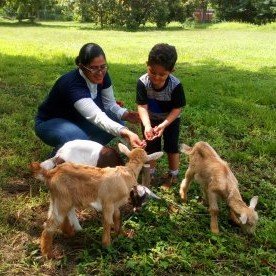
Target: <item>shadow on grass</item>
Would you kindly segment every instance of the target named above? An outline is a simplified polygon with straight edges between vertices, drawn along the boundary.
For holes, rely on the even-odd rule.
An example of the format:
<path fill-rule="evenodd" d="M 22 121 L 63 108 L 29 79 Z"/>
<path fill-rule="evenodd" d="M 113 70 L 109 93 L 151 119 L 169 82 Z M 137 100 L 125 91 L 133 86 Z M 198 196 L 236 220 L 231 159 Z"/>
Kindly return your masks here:
<path fill-rule="evenodd" d="M 237 177 L 242 183 L 240 189 L 246 203 L 254 195 L 260 195 L 258 208 L 264 222 L 274 219 L 275 210 L 272 206 L 275 201 L 275 188 L 272 183 L 275 183 L 275 146 L 273 149 L 276 116 L 275 111 L 275 79 L 273 67 L 264 67 L 257 72 L 241 70 L 220 63 L 216 60 L 208 59 L 196 64 L 178 63 L 175 74 L 183 83 L 187 99 L 187 105 L 183 111 L 180 141 L 191 145 L 200 140 L 208 141 L 232 166 Z M 14 209 L 4 209 L 0 212 L 7 222 L 10 231 L 26 233 L 28 237 L 21 241 L 22 249 L 32 263 L 41 255 L 35 242 L 41 233 L 48 207 L 48 199 L 43 201 L 35 197 L 28 198 L 26 188 L 33 183 L 28 172 L 28 164 L 33 161 L 43 161 L 51 150 L 35 136 L 33 129 L 34 119 L 38 106 L 48 93 L 57 78 L 75 67 L 74 62 L 63 56 L 48 61 L 22 56 L 10 56 L 2 54 L 0 66 L 1 75 L 0 86 L 1 90 L 0 97 L 0 187 L 5 195 L 4 199 L 10 198 L 17 202 Z M 101 248 L 101 224 L 99 219 L 83 221 L 84 232 L 69 240 L 59 236 L 54 245 L 65 253 L 65 267 L 73 267 L 66 275 L 72 274 L 78 264 L 91 265 L 91 273 L 101 265 L 109 263 L 112 269 L 118 270 L 118 276 L 125 269 L 126 257 L 133 258 L 154 252 L 158 244 L 163 245 L 172 244 L 183 247 L 182 253 L 200 264 L 205 261 L 206 269 L 198 267 L 196 272 L 207 274 L 217 267 L 211 263 L 208 267 L 206 262 L 217 258 L 216 253 L 211 245 L 210 240 L 215 243 L 235 241 L 226 246 L 221 256 L 225 266 L 233 267 L 226 261 L 232 262 L 235 258 L 227 254 L 237 245 L 241 246 L 240 253 L 249 256 L 247 249 L 258 253 L 264 244 L 270 250 L 272 246 L 265 236 L 249 241 L 239 234 L 239 228 L 232 229 L 227 221 L 226 212 L 222 212 L 221 219 L 222 235 L 217 237 L 207 233 L 209 218 L 207 210 L 199 210 L 198 203 L 191 200 L 200 192 L 191 187 L 189 205 L 192 209 L 183 217 L 181 212 L 176 219 L 177 213 L 172 220 L 165 207 L 156 208 L 155 213 L 149 208 L 130 219 L 123 217 L 127 228 L 136 225 L 136 236 L 131 240 L 121 237 L 115 239 L 111 248 L 106 250 Z M 126 106 L 135 109 L 135 89 L 137 80 L 145 71 L 145 64 L 126 64 L 110 63 L 110 71 L 117 99 L 125 102 Z M 179 269 L 178 276 L 184 271 L 193 273 L 190 263 L 183 268 L 176 266 L 179 255 L 172 262 L 173 269 Z M 259 263 L 251 263 L 250 268 L 244 267 L 244 271 L 257 269 L 260 273 Z M 188 164 L 182 155 L 181 176 Z M 206 246 L 210 247 L 209 255 L 204 256 Z M 10 252 L 4 252 L 3 259 L 8 259 Z M 56 265 L 56 271 L 62 271 L 61 266 Z M 177 199 L 178 191 L 172 197 Z M 155 266 L 161 270 L 157 261 Z M 165 167 L 163 158 L 161 166 Z M 267 251 L 266 256 L 273 255 Z M 243 259 L 239 257 L 238 264 Z M 11 243 L 16 239 L 12 237 Z"/>
<path fill-rule="evenodd" d="M 19 28 L 32 27 L 64 29 L 71 28 L 73 27 L 80 30 L 106 31 L 111 30 L 115 31 L 130 32 L 150 32 L 155 31 L 153 32 L 160 31 L 179 31 L 195 29 L 207 29 L 214 25 L 210 23 L 202 24 L 197 23 L 190 25 L 180 24 L 177 26 L 171 26 L 169 25 L 164 28 L 158 28 L 155 26 L 141 26 L 137 29 L 134 30 L 128 29 L 124 26 L 107 26 L 105 25 L 101 27 L 100 25 L 92 23 L 83 22 L 83 23 L 79 22 L 69 21 L 37 21 L 33 22 L 29 21 L 23 21 L 21 22 L 12 20 L 14 21 L 0 21 L 0 27 L 10 27 Z"/>
<path fill-rule="evenodd" d="M 181 141 L 194 142 L 200 140 L 210 141 L 218 147 L 229 147 L 236 151 L 243 150 L 237 158 L 243 158 L 243 152 L 249 150 L 252 155 L 258 156 L 262 154 L 272 157 L 275 153 L 272 148 L 272 137 L 268 131 L 272 128 L 275 115 L 276 100 L 274 96 L 275 86 L 273 68 L 264 67 L 258 72 L 253 72 L 241 70 L 221 64 L 216 60 L 204 60 L 199 64 L 177 63 L 175 74 L 184 84 L 187 101 L 187 106 L 183 113 L 183 123 L 181 137 Z M 1 89 L 0 100 L 0 145 L 2 176 L 24 175 L 26 169 L 23 165 L 35 160 L 40 160 L 47 157 L 45 150 L 49 150 L 35 136 L 33 130 L 33 120 L 38 106 L 49 92 L 57 77 L 74 68 L 74 60 L 70 61 L 67 57 L 62 56 L 50 62 L 47 62 L 24 56 L 10 56 L 1 54 L 0 70 L 3 72 L 0 84 Z M 116 98 L 125 102 L 126 106 L 136 110 L 135 99 L 135 89 L 137 80 L 145 71 L 145 66 L 141 64 L 124 64 L 110 63 L 110 73 L 114 85 Z M 261 137 L 266 137 L 266 143 L 257 144 Z M 24 82 L 18 81 L 18 79 L 24 79 Z M 254 133 L 258 128 L 260 133 Z"/>

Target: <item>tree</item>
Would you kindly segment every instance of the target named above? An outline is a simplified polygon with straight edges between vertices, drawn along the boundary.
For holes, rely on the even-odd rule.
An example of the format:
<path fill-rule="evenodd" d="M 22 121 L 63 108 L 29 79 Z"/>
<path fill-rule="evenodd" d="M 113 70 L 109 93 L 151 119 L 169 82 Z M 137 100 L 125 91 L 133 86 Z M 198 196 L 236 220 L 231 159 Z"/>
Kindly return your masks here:
<path fill-rule="evenodd" d="M 53 5 L 53 0 L 7 0 L 4 5 L 3 8 L 4 11 L 7 15 L 15 17 L 20 21 L 25 18 L 30 20 L 33 21 L 39 16 L 39 11 L 45 7 L 46 6 Z"/>
<path fill-rule="evenodd" d="M 260 24 L 264 24 L 266 23 L 275 21 L 276 15 L 276 4 L 275 0 L 262 0 L 264 1 L 257 0 L 253 0 L 252 3 L 256 10 L 256 15 L 254 21 L 255 23 Z"/>
<path fill-rule="evenodd" d="M 138 28 L 141 24 L 145 24 L 148 20 L 150 13 L 150 12 L 154 6 L 154 4 L 156 0 L 126 0 L 124 1 L 119 1 L 122 8 L 123 14 L 125 18 L 125 23 L 127 28 L 133 30 Z"/>
<path fill-rule="evenodd" d="M 172 1 L 168 1 L 168 10 L 169 8 L 168 22 L 175 21 L 183 23 L 185 21 L 186 17 L 185 9 L 184 5 L 184 1 L 180 0 L 170 0 Z"/>
<path fill-rule="evenodd" d="M 151 21 L 152 21 L 157 24 L 157 28 L 164 28 L 169 21 L 170 21 L 169 19 L 170 13 L 168 1 L 162 0 L 156 0 L 154 9 L 152 9 L 151 14 Z"/>
<path fill-rule="evenodd" d="M 218 18 L 223 20 L 227 20 L 231 21 L 232 20 L 241 21 L 260 24 L 266 23 L 275 20 L 276 10 L 276 5 L 275 0 L 230 0 L 232 1 L 226 0 L 212 0 L 216 8 Z"/>

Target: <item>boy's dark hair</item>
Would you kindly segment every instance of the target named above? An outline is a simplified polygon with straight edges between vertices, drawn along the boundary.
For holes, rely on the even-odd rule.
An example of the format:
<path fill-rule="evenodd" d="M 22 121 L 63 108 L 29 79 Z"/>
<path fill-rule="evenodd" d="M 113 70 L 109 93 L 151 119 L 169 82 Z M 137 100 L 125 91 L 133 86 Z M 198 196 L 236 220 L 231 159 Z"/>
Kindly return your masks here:
<path fill-rule="evenodd" d="M 156 44 L 151 50 L 149 54 L 148 59 L 147 65 L 149 66 L 154 65 L 160 65 L 164 67 L 167 71 L 172 71 L 176 62 L 177 58 L 177 54 L 176 49 L 174 46 L 164 43 L 159 43 L 161 44 Z"/>
<path fill-rule="evenodd" d="M 86 65 L 90 64 L 91 61 L 95 58 L 100 56 L 101 54 L 106 60 L 105 54 L 103 50 L 98 44 L 94 43 L 88 43 L 84 45 L 81 47 L 79 54 L 76 58 L 75 60 L 75 64 L 77 65 L 81 64 Z"/>

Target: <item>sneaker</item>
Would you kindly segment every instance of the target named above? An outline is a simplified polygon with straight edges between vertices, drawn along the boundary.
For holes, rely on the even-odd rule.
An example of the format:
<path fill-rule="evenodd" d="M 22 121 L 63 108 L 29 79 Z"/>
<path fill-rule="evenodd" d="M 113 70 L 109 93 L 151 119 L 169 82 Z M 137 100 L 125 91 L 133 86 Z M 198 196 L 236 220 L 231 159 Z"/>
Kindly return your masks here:
<path fill-rule="evenodd" d="M 172 175 L 168 172 L 167 174 L 162 177 L 162 183 L 163 183 L 161 187 L 161 188 L 166 189 L 172 188 L 171 187 L 172 185 L 177 183 L 178 181 L 178 176 L 174 176 Z"/>

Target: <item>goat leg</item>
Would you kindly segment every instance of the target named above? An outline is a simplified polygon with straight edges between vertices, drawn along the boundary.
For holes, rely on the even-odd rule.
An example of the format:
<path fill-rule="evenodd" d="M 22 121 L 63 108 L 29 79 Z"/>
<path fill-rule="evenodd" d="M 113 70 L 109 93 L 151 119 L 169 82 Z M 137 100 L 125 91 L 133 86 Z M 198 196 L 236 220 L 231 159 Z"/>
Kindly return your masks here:
<path fill-rule="evenodd" d="M 114 230 L 117 235 L 119 235 L 121 232 L 121 218 L 120 211 L 119 209 L 115 209 L 113 216 L 114 226 Z"/>
<path fill-rule="evenodd" d="M 211 218 L 210 226 L 211 232 L 216 234 L 219 233 L 218 222 L 218 215 L 219 211 L 217 201 L 217 197 L 216 193 L 212 192 L 213 191 L 208 191 L 209 210 L 209 211 Z"/>
<path fill-rule="evenodd" d="M 47 258 L 54 258 L 53 249 L 53 240 L 54 232 L 47 230 L 49 229 L 44 229 L 41 235 L 40 241 L 40 245 L 41 251 L 43 256 Z"/>
<path fill-rule="evenodd" d="M 150 173 L 150 164 L 144 164 L 142 170 L 142 185 L 147 186 L 145 187 L 150 187 L 151 178 Z"/>
<path fill-rule="evenodd" d="M 66 216 L 61 226 L 61 229 L 63 233 L 66 237 L 73 237 L 75 234 L 75 230 L 74 228 L 70 223 L 68 216 Z"/>
<path fill-rule="evenodd" d="M 114 210 L 114 206 L 108 205 L 103 207 L 103 229 L 102 244 L 104 247 L 108 247 L 111 243 L 111 227 L 113 224 L 113 218 Z"/>
<path fill-rule="evenodd" d="M 218 215 L 219 211 L 217 210 L 209 210 L 211 217 L 210 228 L 211 232 L 217 234 L 219 233 L 218 222 Z"/>
<path fill-rule="evenodd" d="M 183 201 L 184 202 L 188 201 L 187 200 L 187 193 L 191 182 L 194 176 L 194 175 L 188 167 L 188 170 L 186 171 L 185 178 L 182 182 L 180 186 L 180 190 L 179 191 L 181 198 Z"/>

